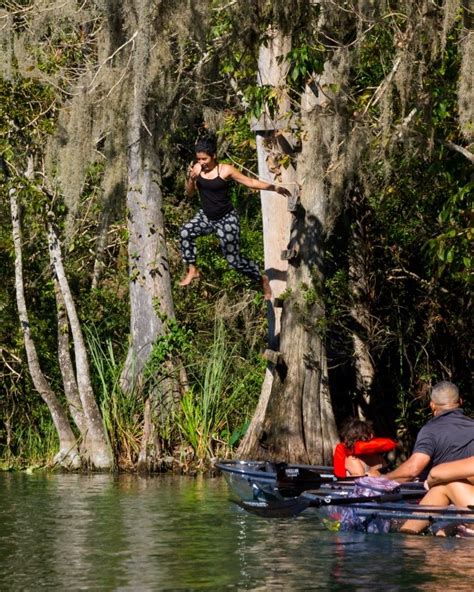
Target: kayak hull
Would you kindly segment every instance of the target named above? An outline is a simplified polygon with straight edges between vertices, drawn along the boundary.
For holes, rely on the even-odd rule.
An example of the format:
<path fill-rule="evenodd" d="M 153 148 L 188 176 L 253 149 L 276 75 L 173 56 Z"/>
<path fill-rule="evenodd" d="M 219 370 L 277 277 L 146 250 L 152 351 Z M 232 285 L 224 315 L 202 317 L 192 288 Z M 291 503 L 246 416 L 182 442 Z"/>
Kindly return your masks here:
<path fill-rule="evenodd" d="M 284 463 L 274 463 L 262 461 L 228 460 L 216 462 L 216 466 L 224 476 L 233 494 L 243 501 L 279 500 L 296 496 L 304 491 L 318 488 L 322 482 L 330 484 L 340 481 L 333 475 L 332 467 L 320 465 L 295 465 Z M 341 483 L 352 485 L 354 480 L 342 480 Z"/>

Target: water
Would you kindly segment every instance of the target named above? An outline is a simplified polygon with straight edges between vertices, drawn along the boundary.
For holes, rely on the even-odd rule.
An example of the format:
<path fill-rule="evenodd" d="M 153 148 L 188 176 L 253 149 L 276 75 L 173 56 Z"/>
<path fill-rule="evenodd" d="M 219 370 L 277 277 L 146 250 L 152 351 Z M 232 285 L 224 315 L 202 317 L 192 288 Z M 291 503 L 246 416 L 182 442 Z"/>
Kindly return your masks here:
<path fill-rule="evenodd" d="M 148 591 L 212 590 L 291 591 L 315 590 L 354 591 L 471 590 L 474 586 L 474 539 L 446 539 L 397 535 L 367 535 L 352 533 L 332 533 L 321 529 L 311 510 L 294 519 L 268 520 L 247 514 L 228 501 L 228 491 L 223 479 L 194 479 L 183 477 L 159 476 L 145 479 L 133 476 L 85 475 L 0 474 L 0 590 L 9 592 L 29 590 Z"/>

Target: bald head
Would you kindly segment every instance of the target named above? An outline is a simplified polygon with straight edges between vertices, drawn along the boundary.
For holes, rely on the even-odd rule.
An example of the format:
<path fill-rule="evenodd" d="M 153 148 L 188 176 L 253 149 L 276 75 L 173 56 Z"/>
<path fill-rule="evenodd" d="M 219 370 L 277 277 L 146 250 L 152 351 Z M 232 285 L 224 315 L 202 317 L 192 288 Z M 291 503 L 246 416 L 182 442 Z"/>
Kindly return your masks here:
<path fill-rule="evenodd" d="M 437 406 L 443 406 L 449 407 L 454 406 L 458 406 L 460 403 L 459 391 L 456 385 L 451 382 L 447 381 L 443 381 L 436 384 L 432 389 L 430 398 L 433 403 Z"/>

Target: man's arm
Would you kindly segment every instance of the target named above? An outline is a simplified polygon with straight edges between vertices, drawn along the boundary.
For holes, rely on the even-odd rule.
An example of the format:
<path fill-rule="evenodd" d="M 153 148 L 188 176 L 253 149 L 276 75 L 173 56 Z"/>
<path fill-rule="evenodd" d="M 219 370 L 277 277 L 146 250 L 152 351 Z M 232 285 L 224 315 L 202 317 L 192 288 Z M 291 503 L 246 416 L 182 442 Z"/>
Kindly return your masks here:
<path fill-rule="evenodd" d="M 418 477 L 421 473 L 428 465 L 431 459 L 429 455 L 423 453 L 415 452 L 404 462 L 394 470 L 384 475 L 385 478 L 401 482 L 410 481 Z"/>

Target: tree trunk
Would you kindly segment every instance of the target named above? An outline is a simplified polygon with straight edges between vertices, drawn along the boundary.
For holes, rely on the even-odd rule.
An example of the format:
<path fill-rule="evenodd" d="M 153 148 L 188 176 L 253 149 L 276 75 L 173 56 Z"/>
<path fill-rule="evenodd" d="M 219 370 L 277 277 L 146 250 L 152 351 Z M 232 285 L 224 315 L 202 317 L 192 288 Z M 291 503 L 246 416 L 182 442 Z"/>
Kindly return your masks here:
<path fill-rule="evenodd" d="M 22 255 L 22 242 L 21 227 L 18 203 L 15 189 L 10 189 L 10 199 L 12 227 L 15 256 L 15 280 L 16 296 L 20 322 L 22 328 L 29 369 L 34 386 L 48 407 L 59 438 L 59 451 L 55 457 L 55 462 L 70 468 L 79 468 L 81 463 L 80 457 L 77 445 L 77 440 L 72 430 L 66 413 L 44 375 L 41 369 L 34 341 L 31 334 L 24 290 Z"/>
<path fill-rule="evenodd" d="M 275 88 L 279 96 L 277 110 L 273 117 L 266 110 L 252 128 L 256 131 L 259 178 L 266 180 L 284 184 L 291 190 L 296 191 L 296 174 L 292 164 L 286 168 L 279 163 L 279 158 L 292 152 L 292 141 L 289 127 L 291 123 L 288 118 L 290 111 L 290 104 L 286 91 L 285 79 L 288 71 L 288 64 L 283 58 L 291 50 L 291 39 L 274 30 L 269 30 L 266 44 L 260 46 L 258 64 L 258 85 L 268 85 Z M 280 328 L 281 308 L 274 306 L 276 300 L 286 288 L 288 261 L 282 258 L 282 253 L 287 247 L 292 219 L 287 200 L 273 192 L 261 190 L 263 236 L 264 244 L 265 272 L 269 278 L 272 292 L 269 315 L 269 346 L 274 349 L 278 349 Z"/>
<path fill-rule="evenodd" d="M 82 437 L 85 438 L 87 431 L 87 422 L 84 413 L 75 374 L 70 352 L 69 325 L 66 309 L 64 301 L 56 276 L 54 279 L 57 310 L 58 334 L 58 359 L 63 383 L 64 391 L 68 404 L 70 414 Z"/>
<path fill-rule="evenodd" d="M 100 469 L 110 469 L 113 465 L 113 455 L 108 443 L 99 408 L 95 399 L 90 377 L 90 371 L 87 351 L 75 305 L 64 270 L 59 242 L 51 220 L 48 220 L 48 239 L 51 263 L 57 279 L 66 310 L 71 330 L 74 347 L 77 385 L 87 425 L 87 432 L 84 439 L 85 443 L 85 456 L 93 468 Z"/>
<path fill-rule="evenodd" d="M 151 5 L 143 8 L 141 4 L 137 7 L 137 19 L 136 28 L 139 32 L 134 45 L 132 60 L 132 77 L 133 90 L 130 94 L 128 121 L 128 177 L 127 200 L 129 240 L 128 244 L 130 305 L 130 345 L 121 378 L 121 386 L 128 394 L 140 389 L 143 383 L 143 373 L 157 338 L 167 332 L 167 320 L 175 316 L 171 290 L 171 283 L 163 220 L 160 166 L 157 147 L 158 135 L 154 107 L 146 107 L 149 102 L 150 85 L 146 83 L 150 73 L 149 60 L 154 38 L 152 14 L 154 9 Z M 163 376 L 151 396 L 155 399 L 149 403 L 147 414 L 156 408 L 158 412 L 173 407 L 181 396 L 183 388 L 183 369 L 180 360 L 174 360 L 164 368 L 155 370 Z M 143 463 L 148 462 L 151 467 L 155 461 L 151 452 L 156 449 L 156 435 L 152 429 L 146 429 L 141 444 L 140 469 L 145 470 Z"/>
<path fill-rule="evenodd" d="M 267 45 L 260 45 L 258 65 L 258 84 L 263 85 L 272 85 L 278 89 L 280 95 L 277 113 L 272 119 L 268 112 L 264 112 L 260 119 L 252 125 L 256 133 L 259 178 L 273 182 L 280 182 L 292 191 L 296 192 L 296 172 L 292 165 L 286 168 L 280 166 L 276 161 L 280 155 L 291 153 L 292 140 L 287 116 L 290 111 L 290 105 L 285 90 L 285 82 L 288 66 L 281 58 L 291 50 L 291 38 L 282 36 L 278 31 L 269 30 Z M 286 290 L 287 280 L 288 260 L 282 258 L 283 251 L 287 249 L 292 219 L 287 200 L 273 192 L 261 191 L 262 218 L 264 249 L 265 273 L 269 277 L 272 293 L 272 300 L 267 302 L 268 338 L 268 347 L 273 351 L 279 350 L 281 318 L 281 306 L 275 306 L 275 300 Z M 254 433 L 259 433 L 265 415 L 273 380 L 273 373 L 270 366 L 266 371 L 258 403 L 247 432 L 240 445 L 240 449 L 245 452 L 248 438 Z"/>
<path fill-rule="evenodd" d="M 130 329 L 130 345 L 121 380 L 123 389 L 130 393 L 137 384 L 157 337 L 165 332 L 164 319 L 174 317 L 167 249 L 165 243 L 160 170 L 160 164 L 153 133 L 156 129 L 154 109 L 147 107 L 149 87 L 146 83 L 148 77 L 152 34 L 151 30 L 153 6 L 142 10 L 141 4 L 137 9 L 137 36 L 132 58 L 132 90 L 128 118 L 128 177 L 127 200 L 129 241 L 128 246 L 129 262 L 131 322 Z"/>
<path fill-rule="evenodd" d="M 344 175 L 337 170 L 344 169 L 344 144 L 348 134 L 345 114 L 340 99 L 348 71 L 347 50 L 336 50 L 326 62 L 319 83 L 322 92 L 314 93 L 314 84 L 306 87 L 301 103 L 302 149 L 297 168 L 298 180 L 301 186 L 301 201 L 296 212 L 290 243 L 299 257 L 290 261 L 288 272 L 288 288 L 291 292 L 284 302 L 281 333 L 280 356 L 276 363 L 273 383 L 262 425 L 247 436 L 239 451 L 246 458 L 282 460 L 305 463 L 331 463 L 334 445 L 338 439 L 329 388 L 327 363 L 324 336 L 325 313 L 322 294 L 324 278 L 325 239 L 330 232 L 339 209 Z"/>
<path fill-rule="evenodd" d="M 373 328 L 368 304 L 370 296 L 370 285 L 367 264 L 368 254 L 366 248 L 364 221 L 359 210 L 357 200 L 359 194 L 356 190 L 353 201 L 356 212 L 355 219 L 352 223 L 351 241 L 349 257 L 349 289 L 352 297 L 351 314 L 355 327 L 352 333 L 356 387 L 358 396 L 357 405 L 357 414 L 360 419 L 367 419 L 367 412 L 370 405 L 370 397 L 375 371 L 369 349 L 368 340 Z"/>

